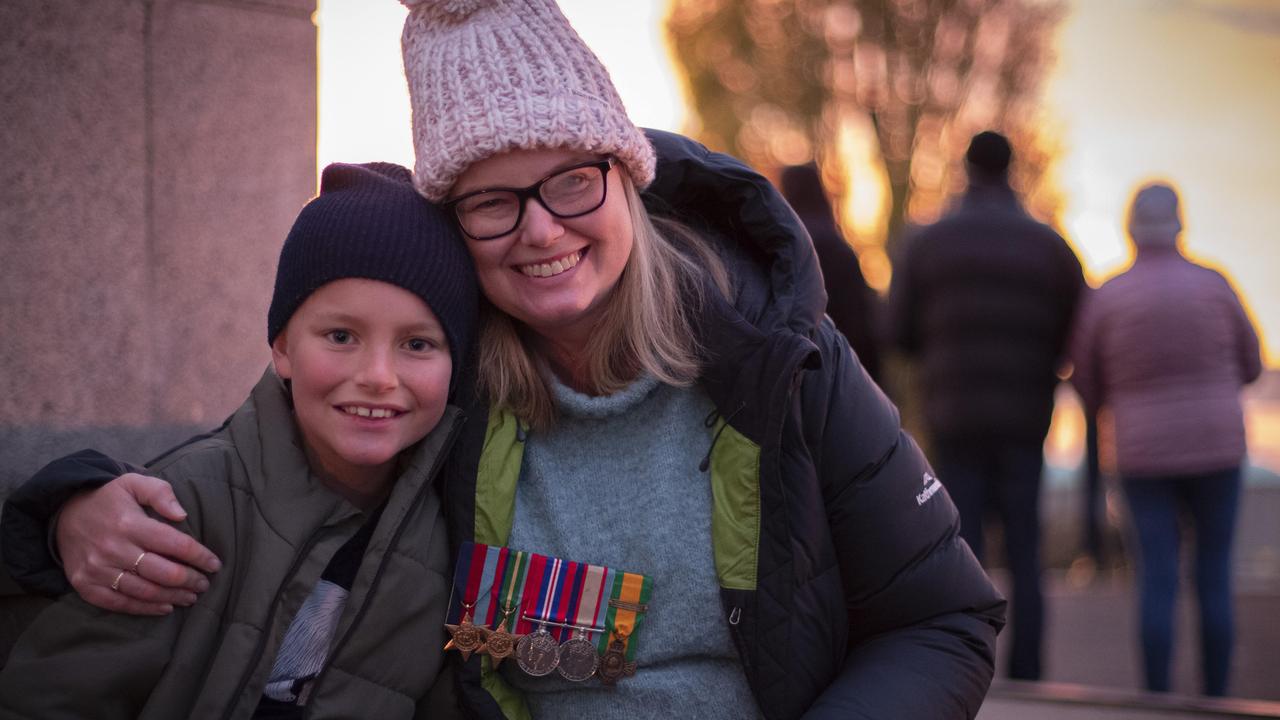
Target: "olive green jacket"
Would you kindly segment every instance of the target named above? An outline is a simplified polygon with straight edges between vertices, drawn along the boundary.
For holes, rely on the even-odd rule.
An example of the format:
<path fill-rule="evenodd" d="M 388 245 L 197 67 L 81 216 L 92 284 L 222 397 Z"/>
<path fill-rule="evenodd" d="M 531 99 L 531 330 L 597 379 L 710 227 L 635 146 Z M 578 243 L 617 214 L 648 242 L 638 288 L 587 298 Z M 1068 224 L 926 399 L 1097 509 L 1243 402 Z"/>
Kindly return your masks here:
<path fill-rule="evenodd" d="M 71 593 L 43 613 L 19 641 L 0 677 L 0 717 L 77 718 L 250 718 L 257 705 L 285 632 L 334 554 L 364 523 L 363 514 L 323 486 L 309 471 L 282 382 L 269 370 L 225 427 L 154 462 L 147 470 L 170 481 L 189 517 L 179 526 L 214 551 L 224 564 L 196 605 L 161 618 L 129 616 L 98 610 Z M 433 479 L 451 443 L 458 412 L 450 407 L 436 429 L 410 451 L 366 551 L 338 625 L 326 665 L 311 689 L 306 718 L 411 718 L 427 716 L 428 696 L 441 667 L 448 564 L 446 536 Z"/>

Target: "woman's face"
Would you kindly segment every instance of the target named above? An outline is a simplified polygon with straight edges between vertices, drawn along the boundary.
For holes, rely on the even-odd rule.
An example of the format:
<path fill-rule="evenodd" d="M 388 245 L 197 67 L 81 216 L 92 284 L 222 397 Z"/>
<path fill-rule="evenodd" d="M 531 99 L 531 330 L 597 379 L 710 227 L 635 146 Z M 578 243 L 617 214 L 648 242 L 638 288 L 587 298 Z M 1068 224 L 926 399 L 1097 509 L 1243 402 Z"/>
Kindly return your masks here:
<path fill-rule="evenodd" d="M 532 198 L 526 200 L 521 222 L 511 233 L 489 240 L 466 239 L 483 291 L 494 306 L 513 317 L 546 339 L 579 342 L 591 331 L 630 256 L 633 243 L 633 228 L 621 177 L 624 168 L 616 163 L 606 174 L 607 191 L 603 205 L 590 213 L 572 218 L 557 218 Z M 575 150 L 514 150 L 473 163 L 459 178 L 450 197 L 456 197 L 485 188 L 524 188 L 556 172 L 601 157 Z"/>

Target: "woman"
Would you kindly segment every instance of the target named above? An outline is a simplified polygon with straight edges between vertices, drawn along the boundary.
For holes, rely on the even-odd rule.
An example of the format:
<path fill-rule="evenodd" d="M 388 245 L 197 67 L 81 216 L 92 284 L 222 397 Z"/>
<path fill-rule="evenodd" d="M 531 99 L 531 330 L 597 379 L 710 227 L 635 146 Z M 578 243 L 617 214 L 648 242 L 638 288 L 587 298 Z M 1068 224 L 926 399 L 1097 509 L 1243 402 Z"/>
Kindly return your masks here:
<path fill-rule="evenodd" d="M 1116 463 L 1129 505 L 1140 552 L 1140 624 L 1147 689 L 1168 692 L 1174 603 L 1177 594 L 1180 516 L 1187 516 L 1195 533 L 1195 579 L 1200 618 L 1203 689 L 1209 696 L 1226 694 L 1232 642 L 1231 548 L 1240 489 L 1240 467 L 1246 451 L 1240 388 L 1260 376 L 1261 362 L 1258 338 L 1233 289 L 1219 273 L 1189 261 L 1178 249 L 1182 226 L 1177 194 L 1170 186 L 1158 183 L 1142 187 L 1131 203 L 1127 226 L 1137 254 L 1132 267 L 1095 291 L 1082 308 L 1073 340 L 1073 381 L 1090 415 L 1108 406 L 1114 425 Z"/>
<path fill-rule="evenodd" d="M 1003 622 L 1004 604 L 958 535 L 956 513 L 915 444 L 900 429 L 896 411 L 865 373 L 823 312 L 825 300 L 811 245 L 789 209 L 767 182 L 738 162 L 668 133 L 643 133 L 630 122 L 605 71 L 550 0 L 412 3 L 404 34 L 405 65 L 413 103 L 417 185 L 424 196 L 446 203 L 464 231 L 487 301 L 473 400 L 452 457 L 445 495 L 453 543 L 476 541 L 634 570 L 655 580 L 635 675 L 611 689 L 492 671 L 477 655 L 458 665 L 461 703 L 478 717 L 838 717 L 974 717 L 992 677 L 995 634 Z M 169 548 L 173 535 L 147 523 L 113 531 L 99 517 L 137 516 L 129 490 L 164 496 L 149 479 L 129 475 L 68 505 L 58 525 L 59 546 L 73 580 L 86 596 L 103 585 L 101 568 L 132 560 L 141 548 Z M 131 599 L 113 598 L 108 606 L 176 598 L 158 585 L 139 583 Z M 199 573 L 175 564 L 168 584 L 193 590 Z M 184 563 L 209 561 L 198 549 L 165 553 Z"/>

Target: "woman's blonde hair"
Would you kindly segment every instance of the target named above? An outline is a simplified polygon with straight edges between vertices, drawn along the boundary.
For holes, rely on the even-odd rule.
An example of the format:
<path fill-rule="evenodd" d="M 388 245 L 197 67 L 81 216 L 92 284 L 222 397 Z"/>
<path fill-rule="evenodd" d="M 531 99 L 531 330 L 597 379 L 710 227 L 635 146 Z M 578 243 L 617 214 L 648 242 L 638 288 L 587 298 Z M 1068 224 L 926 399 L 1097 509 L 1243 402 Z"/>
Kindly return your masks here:
<path fill-rule="evenodd" d="M 604 308 L 602 319 L 583 349 L 587 362 L 583 365 L 587 383 L 594 394 L 610 394 L 623 389 L 643 373 L 649 373 L 662 382 L 680 386 L 690 385 L 700 376 L 699 347 L 693 325 L 705 298 L 707 277 L 726 298 L 732 294 L 724 263 L 704 238 L 675 221 L 650 216 L 626 171 L 620 173 L 634 231 L 632 252 Z M 545 429 L 555 424 L 556 412 L 548 376 L 551 371 L 534 346 L 531 332 L 513 318 L 486 302 L 482 316 L 478 376 L 479 389 L 492 404 L 510 409 L 528 428 Z"/>

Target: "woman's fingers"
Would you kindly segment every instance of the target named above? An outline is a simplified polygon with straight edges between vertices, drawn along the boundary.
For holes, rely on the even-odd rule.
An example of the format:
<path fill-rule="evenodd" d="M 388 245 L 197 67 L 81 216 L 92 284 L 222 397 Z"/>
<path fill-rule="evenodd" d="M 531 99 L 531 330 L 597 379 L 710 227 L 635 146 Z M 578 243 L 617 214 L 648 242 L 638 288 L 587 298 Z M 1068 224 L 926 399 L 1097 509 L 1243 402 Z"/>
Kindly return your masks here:
<path fill-rule="evenodd" d="M 56 540 L 68 579 L 77 592 L 88 602 L 105 609 L 138 614 L 163 614 L 171 611 L 173 605 L 189 605 L 195 602 L 195 594 L 208 588 L 208 580 L 195 568 L 215 570 L 221 565 L 214 554 L 186 534 L 147 515 L 142 506 L 153 507 L 169 516 L 176 514 L 185 516 L 166 482 L 146 476 L 130 474 L 122 476 L 93 492 L 79 494 L 66 503 L 57 521 Z"/>
<path fill-rule="evenodd" d="M 187 514 L 178 501 L 169 483 L 160 479 L 135 473 L 129 473 L 116 478 L 122 487 L 133 495 L 139 505 L 150 507 L 163 517 L 174 522 L 184 520 Z"/>
<path fill-rule="evenodd" d="M 145 553 L 136 573 L 130 563 L 116 563 L 111 560 L 95 561 L 88 564 L 82 573 L 68 576 L 72 584 L 86 601 L 104 608 L 115 610 L 125 607 L 146 607 L 152 610 L 142 614 L 151 614 L 163 607 L 190 606 L 198 599 L 194 590 L 159 582 L 144 573 L 169 579 L 174 571 L 168 566 L 177 567 L 174 563 L 155 554 Z M 183 571 L 199 578 L 192 583 L 203 590 L 208 586 L 207 579 L 186 567 Z"/>
<path fill-rule="evenodd" d="M 150 603 L 133 599 L 120 592 L 112 591 L 109 584 L 104 586 L 89 586 L 80 596 L 88 603 L 106 610 L 137 615 L 165 615 L 173 612 L 173 605 L 164 603 Z M 126 586 L 123 578 L 120 586 Z"/>
<path fill-rule="evenodd" d="M 209 583 L 204 575 L 183 564 L 176 563 L 163 555 L 147 551 L 138 564 L 136 570 L 133 574 L 157 588 L 184 593 L 180 595 L 143 595 L 136 593 L 127 593 L 143 600 L 154 601 L 162 598 L 166 601 L 181 605 L 194 603 L 195 595 L 208 589 Z M 190 602 L 182 602 L 183 598 L 190 598 Z"/>
<path fill-rule="evenodd" d="M 216 555 L 190 536 L 167 525 L 146 518 L 146 522 L 139 520 L 129 527 L 129 539 L 146 551 L 160 554 L 207 573 L 217 572 L 221 565 Z M 174 522 L 185 519 L 186 515 L 168 483 L 157 478 L 131 473 L 117 479 L 125 490 L 132 494 L 139 505 L 149 507 Z M 162 585 L 187 587 L 199 591 L 194 585 L 195 577 L 192 572 L 179 573 L 175 568 L 168 568 L 169 574 L 154 578 Z"/>

